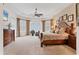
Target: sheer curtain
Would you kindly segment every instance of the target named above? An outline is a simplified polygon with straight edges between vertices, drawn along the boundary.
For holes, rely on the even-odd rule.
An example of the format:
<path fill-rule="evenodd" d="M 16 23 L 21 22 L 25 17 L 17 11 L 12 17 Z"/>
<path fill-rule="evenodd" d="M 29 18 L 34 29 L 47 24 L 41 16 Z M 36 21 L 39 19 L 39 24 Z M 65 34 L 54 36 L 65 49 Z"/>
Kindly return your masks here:
<path fill-rule="evenodd" d="M 35 32 L 40 31 L 40 22 L 30 22 L 30 31 L 33 30 L 35 30 Z"/>
<path fill-rule="evenodd" d="M 46 21 L 45 24 L 45 32 L 50 32 L 50 21 Z"/>
<path fill-rule="evenodd" d="M 21 36 L 25 36 L 26 34 L 26 21 L 22 20 L 20 20 L 20 32 Z"/>

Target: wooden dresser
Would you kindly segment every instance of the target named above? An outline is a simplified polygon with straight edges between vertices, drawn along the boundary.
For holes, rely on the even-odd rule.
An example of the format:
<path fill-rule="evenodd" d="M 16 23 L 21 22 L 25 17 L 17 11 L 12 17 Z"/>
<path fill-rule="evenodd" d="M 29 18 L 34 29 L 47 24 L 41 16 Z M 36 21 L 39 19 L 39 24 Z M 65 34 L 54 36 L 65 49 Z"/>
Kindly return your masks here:
<path fill-rule="evenodd" d="M 13 41 L 15 41 L 15 30 L 7 29 L 3 29 L 3 46 L 5 46 L 12 42 Z"/>
<path fill-rule="evenodd" d="M 68 44 L 68 45 L 76 50 L 76 36 L 74 35 L 69 35 Z"/>

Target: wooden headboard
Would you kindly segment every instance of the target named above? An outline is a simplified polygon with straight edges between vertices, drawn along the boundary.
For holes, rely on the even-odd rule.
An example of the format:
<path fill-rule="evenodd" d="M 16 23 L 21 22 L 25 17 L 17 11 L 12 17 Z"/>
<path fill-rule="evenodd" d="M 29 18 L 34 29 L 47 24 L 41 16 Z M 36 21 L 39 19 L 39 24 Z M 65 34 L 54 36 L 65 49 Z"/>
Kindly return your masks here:
<path fill-rule="evenodd" d="M 74 24 L 72 23 L 71 22 L 71 26 L 67 27 L 65 30 L 66 33 L 71 34 L 75 34 L 73 32 L 74 28 Z"/>
<path fill-rule="evenodd" d="M 65 30 L 66 33 L 70 34 L 70 30 L 71 29 L 67 28 Z"/>

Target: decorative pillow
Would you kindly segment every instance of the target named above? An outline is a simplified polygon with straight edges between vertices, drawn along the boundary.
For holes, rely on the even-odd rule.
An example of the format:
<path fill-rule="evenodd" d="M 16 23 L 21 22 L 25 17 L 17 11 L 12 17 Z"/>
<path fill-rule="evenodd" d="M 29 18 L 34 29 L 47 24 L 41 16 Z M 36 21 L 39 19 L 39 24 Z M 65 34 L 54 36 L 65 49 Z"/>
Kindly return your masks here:
<path fill-rule="evenodd" d="M 61 34 L 65 33 L 64 29 L 62 27 L 59 31 L 59 34 Z"/>

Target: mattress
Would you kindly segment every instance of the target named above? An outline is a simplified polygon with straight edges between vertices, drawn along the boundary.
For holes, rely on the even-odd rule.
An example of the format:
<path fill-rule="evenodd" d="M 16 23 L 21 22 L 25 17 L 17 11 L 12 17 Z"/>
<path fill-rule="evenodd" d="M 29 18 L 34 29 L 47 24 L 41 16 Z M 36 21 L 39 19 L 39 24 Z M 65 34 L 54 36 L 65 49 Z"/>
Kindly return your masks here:
<path fill-rule="evenodd" d="M 43 33 L 43 37 L 42 40 L 64 40 L 68 39 L 68 35 L 70 34 L 65 33 L 61 34 L 49 33 Z"/>

